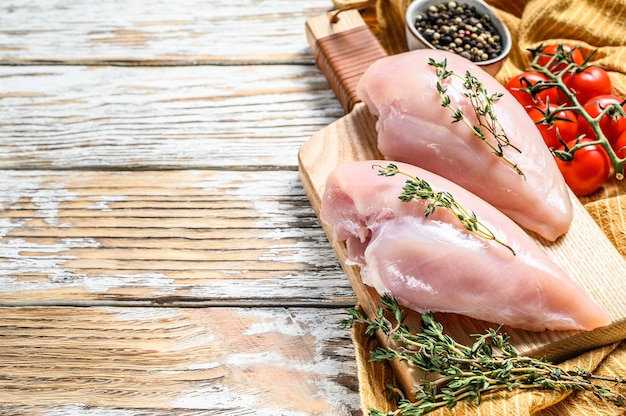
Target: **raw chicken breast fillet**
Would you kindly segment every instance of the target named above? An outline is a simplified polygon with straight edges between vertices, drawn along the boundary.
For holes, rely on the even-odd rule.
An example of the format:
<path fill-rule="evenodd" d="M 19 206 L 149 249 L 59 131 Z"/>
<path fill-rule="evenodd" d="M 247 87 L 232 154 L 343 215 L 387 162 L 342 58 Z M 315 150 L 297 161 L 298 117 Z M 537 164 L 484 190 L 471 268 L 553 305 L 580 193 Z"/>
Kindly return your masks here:
<path fill-rule="evenodd" d="M 463 188 L 435 174 L 411 165 L 394 162 L 401 170 L 427 181 L 435 191 L 449 191 L 461 206 L 474 213 L 496 236 L 514 249 L 515 255 L 503 245 L 465 230 L 455 215 L 445 208 L 438 208 L 428 217 L 424 216 L 426 201 L 403 202 L 399 198 L 407 178 L 399 174 L 392 177 L 380 176 L 373 165 L 388 165 L 386 161 L 358 161 L 339 166 L 328 177 L 322 201 L 320 219 L 329 227 L 332 241 L 345 241 L 349 261 L 359 265 L 362 282 L 374 287 L 379 294 L 389 293 L 403 305 L 419 312 L 428 311 L 456 313 L 487 321 L 533 331 L 550 330 L 589 330 L 610 323 L 609 315 L 588 296 L 586 292 L 546 255 L 542 248 L 521 228 L 497 209 Z"/>
<path fill-rule="evenodd" d="M 407 162 L 439 174 L 459 184 L 498 208 L 523 227 L 553 241 L 567 231 L 574 216 L 566 185 L 551 154 L 536 127 L 524 109 L 510 93 L 491 76 L 468 60 L 448 52 L 423 49 L 386 57 L 374 62 L 366 71 L 357 85 L 357 95 L 377 118 L 378 147 L 386 159 Z M 441 106 L 442 100 L 436 88 L 437 78 L 434 66 L 429 65 L 429 57 L 438 62 L 447 61 L 447 68 L 463 78 L 467 70 L 482 83 L 489 94 L 500 93 L 504 95 L 494 104 L 496 117 L 510 142 L 520 149 L 521 153 L 507 146 L 504 151 L 506 156 L 517 164 L 525 175 L 526 180 L 508 164 L 494 154 L 490 148 L 472 133 L 471 129 L 462 122 L 452 123 L 452 110 Z M 453 76 L 443 82 L 453 107 L 461 109 L 472 125 L 479 125 L 461 78 Z M 486 131 L 486 137 L 493 141 L 493 136 Z"/>

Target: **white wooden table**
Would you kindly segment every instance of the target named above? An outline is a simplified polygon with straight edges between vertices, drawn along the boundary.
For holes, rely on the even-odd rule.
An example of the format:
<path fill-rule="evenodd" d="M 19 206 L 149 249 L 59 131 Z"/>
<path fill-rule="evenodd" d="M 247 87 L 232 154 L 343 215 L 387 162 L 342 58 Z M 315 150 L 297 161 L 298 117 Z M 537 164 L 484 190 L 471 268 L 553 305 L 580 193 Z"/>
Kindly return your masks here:
<path fill-rule="evenodd" d="M 342 108 L 315 64 L 303 30 L 306 19 L 331 9 L 331 0 L 196 1 L 128 0 L 105 1 L 15 0 L 0 3 L 0 415 L 360 415 L 356 368 L 349 332 L 337 326 L 356 299 L 304 193 L 297 170 L 297 151 L 312 134 L 342 116 Z"/>

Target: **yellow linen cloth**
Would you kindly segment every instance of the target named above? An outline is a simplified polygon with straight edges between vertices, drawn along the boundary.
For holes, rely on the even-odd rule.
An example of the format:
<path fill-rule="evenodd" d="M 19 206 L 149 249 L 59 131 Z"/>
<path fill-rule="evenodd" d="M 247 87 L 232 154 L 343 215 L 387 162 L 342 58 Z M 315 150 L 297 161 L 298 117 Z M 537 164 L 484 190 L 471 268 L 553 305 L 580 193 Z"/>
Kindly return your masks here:
<path fill-rule="evenodd" d="M 609 71 L 616 95 L 626 98 L 626 0 L 486 0 L 510 30 L 513 40 L 512 52 L 496 77 L 503 85 L 512 77 L 529 67 L 528 50 L 544 44 L 567 42 L 579 48 L 585 56 L 596 50 L 593 62 L 601 65 Z M 432 415 L 547 416 L 580 416 L 587 415 L 626 416 L 626 410 L 619 409 L 612 404 L 601 401 L 589 393 L 567 393 L 547 391 L 515 391 L 495 395 L 478 406 L 462 403 L 453 410 L 442 409 Z M 365 415 L 369 407 L 385 411 L 394 410 L 394 403 L 385 395 L 386 383 L 393 383 L 393 372 L 388 365 L 368 362 L 370 351 L 378 347 L 378 341 L 364 333 L 364 327 L 355 326 L 352 333 L 359 370 L 361 404 Z M 580 200 L 622 255 L 626 257 L 626 180 L 609 180 L 601 190 Z M 364 12 L 364 19 L 378 37 L 389 54 L 396 54 L 407 50 L 404 25 L 404 13 L 411 0 L 378 0 L 373 8 Z M 626 340 L 618 343 L 594 350 L 560 364 L 565 369 L 581 368 L 606 377 L 626 377 Z M 604 383 L 608 387 L 626 395 L 626 386 Z M 340 7 L 363 0 L 335 0 L 335 6 Z"/>

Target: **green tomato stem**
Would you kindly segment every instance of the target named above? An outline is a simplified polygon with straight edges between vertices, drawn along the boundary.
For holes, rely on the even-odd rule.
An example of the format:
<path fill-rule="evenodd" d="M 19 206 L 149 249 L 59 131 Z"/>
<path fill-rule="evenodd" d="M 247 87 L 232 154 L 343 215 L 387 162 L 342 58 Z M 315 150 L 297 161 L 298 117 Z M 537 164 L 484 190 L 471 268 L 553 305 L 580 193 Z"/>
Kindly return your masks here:
<path fill-rule="evenodd" d="M 575 152 L 586 146 L 599 145 L 604 149 L 608 156 L 616 178 L 621 181 L 624 177 L 624 171 L 626 163 L 626 158 L 619 158 L 606 136 L 600 127 L 600 120 L 611 111 L 612 106 L 606 107 L 597 117 L 592 117 L 585 109 L 583 104 L 577 99 L 576 94 L 569 89 L 563 79 L 563 76 L 568 73 L 572 73 L 584 68 L 589 63 L 585 62 L 582 67 L 574 63 L 570 63 L 563 69 L 557 73 L 553 73 L 548 69 L 560 60 L 558 52 L 543 67 L 537 63 L 541 54 L 536 54 L 533 59 L 531 66 L 534 70 L 541 73 L 550 79 L 550 82 L 544 83 L 537 83 L 545 86 L 553 86 L 559 88 L 572 104 L 571 106 L 558 107 L 556 111 L 565 109 L 577 112 L 589 125 L 597 137 L 597 140 L 583 143 L 578 143 L 568 150 L 573 156 Z"/>

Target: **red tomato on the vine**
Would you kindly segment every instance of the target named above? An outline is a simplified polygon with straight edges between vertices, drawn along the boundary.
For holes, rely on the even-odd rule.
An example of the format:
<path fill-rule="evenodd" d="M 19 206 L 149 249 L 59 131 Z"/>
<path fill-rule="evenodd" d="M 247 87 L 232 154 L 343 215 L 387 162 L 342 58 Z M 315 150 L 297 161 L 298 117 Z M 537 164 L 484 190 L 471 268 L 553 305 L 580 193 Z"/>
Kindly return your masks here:
<path fill-rule="evenodd" d="M 517 75 L 509 80 L 505 87 L 524 107 L 532 106 L 549 102 L 555 105 L 559 102 L 559 90 L 556 86 L 545 88 L 537 88 L 532 95 L 530 91 L 532 86 L 536 85 L 537 83 L 550 82 L 548 77 L 538 72 L 532 71 L 528 71 Z"/>
<path fill-rule="evenodd" d="M 593 98 L 584 104 L 584 110 L 593 118 L 597 117 L 607 108 L 612 105 L 619 105 L 626 113 L 626 102 L 617 96 L 611 95 L 601 95 Z M 607 112 L 600 120 L 599 125 L 601 130 L 611 144 L 615 142 L 622 132 L 626 130 L 626 116 L 613 116 Z M 590 138 L 597 139 L 596 135 L 593 131 L 591 127 L 582 116 L 578 113 L 579 132 Z"/>
<path fill-rule="evenodd" d="M 611 94 L 612 88 L 611 80 L 607 72 L 602 68 L 595 66 L 589 66 L 582 71 L 572 74 L 564 78 L 566 86 L 575 93 L 578 101 L 583 104 L 596 96 Z"/>
<path fill-rule="evenodd" d="M 582 52 L 578 49 L 568 44 L 561 44 L 562 51 L 567 55 L 566 61 L 560 63 L 556 60 L 551 63 L 548 69 L 553 73 L 557 73 L 565 69 L 570 62 L 580 65 L 584 64 L 584 58 Z M 558 53 L 560 45 L 556 44 L 550 45 L 543 48 L 537 62 L 541 67 L 546 67 L 552 58 Z"/>
<path fill-rule="evenodd" d="M 613 145 L 612 147 L 616 154 L 618 158 L 622 159 L 626 158 L 626 131 L 624 131 L 617 139 Z"/>
<path fill-rule="evenodd" d="M 611 165 L 610 160 L 605 150 L 600 145 L 588 145 L 575 152 L 571 161 L 563 161 L 557 158 L 556 162 L 566 182 L 576 196 L 581 196 L 588 195 L 598 190 L 604 184 L 610 173 Z M 567 144 L 568 148 L 572 148 L 575 144 L 575 140 Z M 581 143 L 593 141 L 590 139 L 582 139 Z"/>
<path fill-rule="evenodd" d="M 578 126 L 576 113 L 571 110 L 550 110 L 544 106 L 540 107 L 529 108 L 528 113 L 540 132 L 547 146 L 551 148 L 558 148 L 562 146 L 561 140 L 566 143 L 576 139 L 578 136 Z"/>

